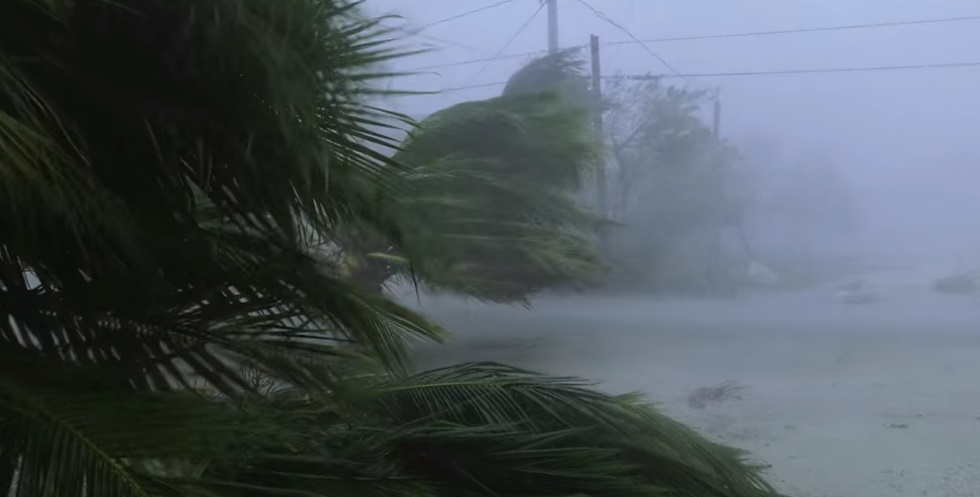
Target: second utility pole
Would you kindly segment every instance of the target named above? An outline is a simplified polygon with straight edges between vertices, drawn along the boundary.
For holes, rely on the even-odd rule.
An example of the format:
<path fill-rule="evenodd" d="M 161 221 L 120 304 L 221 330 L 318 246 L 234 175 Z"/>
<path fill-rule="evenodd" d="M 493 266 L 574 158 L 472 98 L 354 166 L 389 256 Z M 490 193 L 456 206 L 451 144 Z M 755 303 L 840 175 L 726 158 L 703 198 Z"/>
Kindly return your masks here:
<path fill-rule="evenodd" d="M 595 35 L 590 35 L 591 70 L 592 108 L 594 130 L 600 142 L 604 144 L 603 101 L 601 83 L 601 72 L 599 38 Z M 610 215 L 607 196 L 608 192 L 605 163 L 603 159 L 597 169 L 597 201 L 601 216 L 605 217 Z"/>
<path fill-rule="evenodd" d="M 548 28 L 548 49 L 550 53 L 554 53 L 559 49 L 558 32 L 558 8 L 557 4 L 558 0 L 542 0 L 547 2 Z"/>
<path fill-rule="evenodd" d="M 721 109 L 721 105 L 720 96 L 718 91 L 716 88 L 715 92 L 713 106 L 713 124 L 712 129 L 715 140 L 720 140 L 720 131 Z"/>

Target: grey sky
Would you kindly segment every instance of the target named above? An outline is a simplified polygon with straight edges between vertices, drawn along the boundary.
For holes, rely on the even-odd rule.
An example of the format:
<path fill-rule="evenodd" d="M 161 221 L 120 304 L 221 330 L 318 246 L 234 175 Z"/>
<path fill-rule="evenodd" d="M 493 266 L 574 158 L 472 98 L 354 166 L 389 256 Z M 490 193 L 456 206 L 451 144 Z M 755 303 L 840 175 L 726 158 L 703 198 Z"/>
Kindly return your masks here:
<path fill-rule="evenodd" d="M 910 71 L 695 79 L 693 84 L 720 87 L 724 105 L 723 134 L 736 142 L 752 135 L 779 140 L 786 149 L 799 153 L 812 148 L 827 148 L 853 183 L 877 229 L 883 233 L 953 233 L 941 225 L 953 222 L 971 223 L 958 229 L 980 232 L 980 118 L 980 67 Z M 732 39 L 658 43 L 648 45 L 681 72 L 693 73 L 922 64 L 980 61 L 980 20 L 952 23 Z M 980 15 L 979 0 L 587 0 L 641 39 Z M 509 4 L 423 30 L 424 34 L 471 47 L 466 48 L 418 37 L 412 41 L 439 47 L 437 51 L 398 61 L 397 68 L 407 69 L 493 56 L 538 6 L 538 0 L 515 0 Z M 518 58 L 482 64 L 449 67 L 393 83 L 400 89 L 427 90 L 503 81 L 527 59 Z M 368 3 L 376 13 L 402 14 L 408 27 L 422 25 L 495 2 L 489 0 L 373 0 Z M 628 35 L 598 18 L 577 0 L 560 0 L 561 43 L 565 46 L 587 43 L 590 34 L 597 34 L 603 42 L 630 40 Z M 667 70 L 638 44 L 603 47 L 603 73 L 663 73 Z M 419 115 L 462 101 L 490 97 L 501 88 L 492 87 L 428 96 L 408 97 L 397 100 L 399 109 Z M 543 10 L 503 53 L 520 53 L 546 48 L 546 20 Z"/>

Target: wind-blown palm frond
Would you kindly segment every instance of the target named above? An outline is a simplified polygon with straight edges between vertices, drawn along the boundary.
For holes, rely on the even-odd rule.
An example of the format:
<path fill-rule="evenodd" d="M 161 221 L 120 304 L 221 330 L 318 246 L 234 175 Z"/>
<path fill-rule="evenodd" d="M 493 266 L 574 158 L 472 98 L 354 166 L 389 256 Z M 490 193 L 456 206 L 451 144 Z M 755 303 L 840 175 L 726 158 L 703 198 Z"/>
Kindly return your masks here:
<path fill-rule="evenodd" d="M 569 485 L 551 495 L 567 495 L 576 491 L 589 495 L 635 495 L 637 491 L 656 496 L 662 490 L 671 495 L 704 496 L 774 496 L 774 492 L 750 465 L 743 463 L 740 451 L 710 443 L 688 428 L 661 414 L 634 395 L 612 396 L 587 388 L 588 384 L 573 378 L 555 378 L 493 363 L 459 365 L 427 372 L 379 387 L 382 393 L 377 400 L 387 414 L 402 423 L 449 423 L 459 428 L 497 426 L 521 438 L 524 444 L 536 439 L 539 443 L 527 446 L 529 453 L 522 454 L 528 463 L 575 463 L 575 454 L 593 456 L 579 467 L 570 467 L 554 482 Z M 498 466 L 483 482 L 500 482 L 511 472 L 525 470 L 531 475 L 522 482 L 527 487 L 504 490 L 500 494 L 547 495 L 546 486 L 534 481 L 535 469 L 517 466 Z M 433 460 L 437 469 L 440 464 L 460 464 L 451 458 Z M 576 483 L 575 474 L 583 479 Z"/>
<path fill-rule="evenodd" d="M 377 149 L 397 146 L 376 129 L 382 113 L 362 103 L 373 94 L 372 81 L 386 74 L 371 69 L 394 56 L 378 23 L 355 15 L 355 4 L 342 0 L 219 0 L 212 2 L 149 0 L 20 0 L 0 5 L 0 191 L 4 192 L 0 217 L 0 337 L 8 343 L 36 348 L 53 359 L 117 368 L 145 389 L 167 388 L 196 376 L 229 393 L 246 387 L 231 359 L 244 357 L 291 382 L 324 375 L 322 365 L 295 361 L 291 351 L 302 347 L 308 358 L 336 350 L 336 338 L 355 341 L 391 365 L 399 363 L 404 336 L 433 337 L 438 331 L 433 325 L 388 301 L 353 288 L 310 250 L 310 243 L 328 239 L 333 225 L 353 219 L 397 239 L 392 224 L 365 199 L 345 189 L 354 178 L 374 184 L 373 196 L 387 195 L 394 163 Z"/>
<path fill-rule="evenodd" d="M 0 491 L 5 495 L 42 496 L 66 496 L 95 495 L 109 497 L 164 495 L 181 496 L 169 479 L 190 477 L 187 471 L 171 475 L 161 469 L 176 463 L 187 467 L 202 466 L 213 460 L 242 461 L 269 448 L 296 443 L 294 426 L 308 418 L 308 411 L 285 412 L 256 409 L 244 411 L 234 404 L 194 392 L 134 393 L 125 377 L 70 365 L 55 365 L 43 355 L 3 344 L 0 349 Z"/>
<path fill-rule="evenodd" d="M 404 143 L 394 159 L 410 168 L 400 176 L 406 189 L 389 210 L 398 213 L 398 224 L 404 228 L 402 240 L 393 249 L 407 259 L 418 277 L 430 286 L 499 301 L 521 300 L 542 289 L 580 281 L 596 273 L 601 264 L 593 246 L 595 229 L 601 221 L 576 204 L 571 195 L 600 161 L 600 147 L 589 117 L 589 110 L 573 92 L 581 80 L 575 59 L 567 52 L 534 61 L 515 75 L 502 96 L 482 101 L 465 102 L 437 112 L 421 122 Z M 386 252 L 388 248 L 381 239 L 362 251 Z"/>
<path fill-rule="evenodd" d="M 509 96 L 537 94 L 556 91 L 564 94 L 571 102 L 584 107 L 586 103 L 592 101 L 588 81 L 583 72 L 583 60 L 579 57 L 578 49 L 565 49 L 535 59 L 525 65 L 509 78 L 501 95 Z"/>
<path fill-rule="evenodd" d="M 483 363 L 454 366 L 375 384 L 353 396 L 341 395 L 359 414 L 353 423 L 336 418 L 319 426 L 330 427 L 311 437 L 321 441 L 321 456 L 298 461 L 284 454 L 258 462 L 237 472 L 242 481 L 257 486 L 299 488 L 312 494 L 354 495 L 372 482 L 394 495 L 420 495 L 436 497 L 519 495 L 546 496 L 593 496 L 778 497 L 759 475 L 757 469 L 744 462 L 739 451 L 712 443 L 633 397 L 600 394 L 577 379 L 548 377 L 500 365 Z"/>

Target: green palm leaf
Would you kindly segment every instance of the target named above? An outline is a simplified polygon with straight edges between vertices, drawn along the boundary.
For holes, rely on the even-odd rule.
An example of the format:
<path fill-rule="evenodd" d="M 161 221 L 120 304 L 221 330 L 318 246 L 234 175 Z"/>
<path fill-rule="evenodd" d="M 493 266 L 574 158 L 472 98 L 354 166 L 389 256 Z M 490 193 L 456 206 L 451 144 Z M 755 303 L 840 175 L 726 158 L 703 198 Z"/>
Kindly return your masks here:
<path fill-rule="evenodd" d="M 463 365 L 430 371 L 379 386 L 378 408 L 397 422 L 425 426 L 448 424 L 460 430 L 498 427 L 494 436 L 504 447 L 510 465 L 481 466 L 487 461 L 469 458 L 482 473 L 481 484 L 518 485 L 498 493 L 508 495 L 567 495 L 577 489 L 584 495 L 657 495 L 662 491 L 669 495 L 704 496 L 772 496 L 776 494 L 751 466 L 742 461 L 740 452 L 712 443 L 631 396 L 610 396 L 588 388 L 578 379 L 548 377 L 493 363 Z M 453 451 L 422 470 L 445 471 L 461 462 L 453 454 L 472 454 L 495 449 L 484 439 L 468 440 L 461 434 Z M 516 481 L 510 477 L 514 472 L 533 475 Z M 551 469 L 540 475 L 536 472 L 539 464 Z M 435 443 L 431 450 L 442 453 L 442 444 Z M 517 441 L 513 446 L 507 443 L 508 436 Z M 533 469 L 523 468 L 524 463 L 534 465 Z"/>
<path fill-rule="evenodd" d="M 715 444 L 631 396 L 611 396 L 595 391 L 578 379 L 549 377 L 497 364 L 483 363 L 460 365 L 377 382 L 377 377 L 367 377 L 350 389 L 338 393 L 330 413 L 309 435 L 319 443 L 318 455 L 281 452 L 234 471 L 241 483 L 264 488 L 269 496 L 278 488 L 300 488 L 312 495 L 352 496 L 371 488 L 385 488 L 389 495 L 470 496 L 526 495 L 531 496 L 600 496 L 775 497 L 779 496 L 737 450 Z"/>
<path fill-rule="evenodd" d="M 397 240 L 392 220 L 375 207 L 375 197 L 387 196 L 397 167 L 379 148 L 397 146 L 376 127 L 386 113 L 362 103 L 377 93 L 372 82 L 386 75 L 376 67 L 396 55 L 378 21 L 359 16 L 355 3 L 339 0 L 219 0 L 204 7 L 199 2 L 152 0 L 20 0 L 0 5 L 0 190 L 5 192 L 0 220 L 1 339 L 11 344 L 30 344 L 50 357 L 77 363 L 112 366 L 144 390 L 167 388 L 201 378 L 227 394 L 248 388 L 236 364 L 244 359 L 287 382 L 324 386 L 339 342 L 354 342 L 392 368 L 404 363 L 403 339 L 437 337 L 438 327 L 390 302 L 354 289 L 315 250 L 339 224 L 355 220 Z M 375 185 L 370 199 L 351 185 L 354 180 Z"/>
<path fill-rule="evenodd" d="M 81 495 L 120 496 L 180 495 L 167 479 L 188 477 L 190 473 L 168 474 L 159 470 L 165 466 L 190 468 L 205 465 L 212 460 L 244 460 L 251 453 L 262 453 L 263 448 L 297 443 L 292 430 L 307 415 L 302 411 L 285 412 L 255 409 L 246 412 L 229 403 L 190 392 L 149 393 L 135 394 L 128 382 L 111 372 L 60 364 L 45 357 L 5 345 L 0 348 L 0 489 L 5 495 L 77 496 Z"/>

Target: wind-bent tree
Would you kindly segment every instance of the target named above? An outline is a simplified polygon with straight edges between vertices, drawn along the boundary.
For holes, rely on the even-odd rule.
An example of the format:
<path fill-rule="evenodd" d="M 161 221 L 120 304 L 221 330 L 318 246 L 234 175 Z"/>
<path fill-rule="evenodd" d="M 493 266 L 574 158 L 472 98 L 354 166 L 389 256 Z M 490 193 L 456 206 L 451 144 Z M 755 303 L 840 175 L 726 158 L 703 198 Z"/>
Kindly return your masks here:
<path fill-rule="evenodd" d="M 348 225 L 367 226 L 397 242 L 412 225 L 385 210 L 400 191 L 399 165 L 376 150 L 391 143 L 371 129 L 381 116 L 367 102 L 376 64 L 392 57 L 376 21 L 358 16 L 356 5 L 342 0 L 145 0 L 16 0 L 0 4 L 0 295 L 0 493 L 24 497 L 323 496 L 665 495 L 718 496 L 772 495 L 768 486 L 730 450 L 712 444 L 631 399 L 606 396 L 574 384 L 493 365 L 471 365 L 410 375 L 403 370 L 403 339 L 439 336 L 438 328 L 386 299 L 346 281 L 322 250 L 339 244 L 338 231 Z"/>
<path fill-rule="evenodd" d="M 574 53 L 568 51 L 536 59 L 514 74 L 499 97 L 462 103 L 434 113 L 413 129 L 393 159 L 408 168 L 398 174 L 404 190 L 386 210 L 394 213 L 403 230 L 397 243 L 360 229 L 350 236 L 355 256 L 352 278 L 368 288 L 377 288 L 390 278 L 413 269 L 415 277 L 432 287 L 498 301 L 523 300 L 539 290 L 580 282 L 596 274 L 601 265 L 594 246 L 595 231 L 600 221 L 572 197 L 600 161 L 600 145 L 591 127 L 588 88 Z"/>
<path fill-rule="evenodd" d="M 715 137 L 711 127 L 699 116 L 709 94 L 705 92 L 664 85 L 659 79 L 652 78 L 644 81 L 614 80 L 607 92 L 609 102 L 606 117 L 610 154 L 616 161 L 616 171 L 612 178 L 615 221 L 622 224 L 610 242 L 611 256 L 619 267 L 613 278 L 613 284 L 665 291 L 705 290 L 705 285 L 713 284 L 710 268 L 717 265 L 716 237 L 737 206 L 731 190 L 735 152 L 729 145 Z"/>

